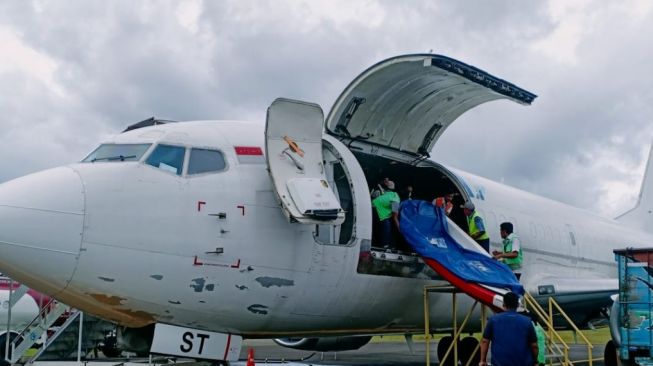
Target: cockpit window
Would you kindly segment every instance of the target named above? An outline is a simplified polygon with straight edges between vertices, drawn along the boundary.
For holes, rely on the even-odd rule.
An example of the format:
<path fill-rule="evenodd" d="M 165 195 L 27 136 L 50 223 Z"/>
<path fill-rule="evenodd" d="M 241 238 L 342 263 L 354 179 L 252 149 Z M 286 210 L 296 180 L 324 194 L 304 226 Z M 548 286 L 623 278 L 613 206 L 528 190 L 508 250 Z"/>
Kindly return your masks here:
<path fill-rule="evenodd" d="M 190 156 L 188 170 L 188 175 L 210 172 L 221 171 L 225 169 L 226 165 L 224 157 L 220 151 L 204 149 L 192 148 Z"/>
<path fill-rule="evenodd" d="M 145 162 L 147 164 L 181 176 L 184 160 L 185 148 L 177 146 L 159 144 L 150 155 Z"/>
<path fill-rule="evenodd" d="M 97 162 L 102 161 L 113 162 L 134 161 L 138 161 L 152 144 L 102 144 L 83 160 L 81 162 Z"/>

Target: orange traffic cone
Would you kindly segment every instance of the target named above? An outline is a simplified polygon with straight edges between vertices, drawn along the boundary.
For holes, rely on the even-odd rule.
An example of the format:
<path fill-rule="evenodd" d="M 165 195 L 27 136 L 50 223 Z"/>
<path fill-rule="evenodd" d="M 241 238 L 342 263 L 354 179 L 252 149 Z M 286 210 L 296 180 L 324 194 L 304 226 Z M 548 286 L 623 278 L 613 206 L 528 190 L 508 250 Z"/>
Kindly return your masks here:
<path fill-rule="evenodd" d="M 247 361 L 246 366 L 255 366 L 254 356 L 254 352 L 253 348 L 249 348 L 248 353 Z"/>

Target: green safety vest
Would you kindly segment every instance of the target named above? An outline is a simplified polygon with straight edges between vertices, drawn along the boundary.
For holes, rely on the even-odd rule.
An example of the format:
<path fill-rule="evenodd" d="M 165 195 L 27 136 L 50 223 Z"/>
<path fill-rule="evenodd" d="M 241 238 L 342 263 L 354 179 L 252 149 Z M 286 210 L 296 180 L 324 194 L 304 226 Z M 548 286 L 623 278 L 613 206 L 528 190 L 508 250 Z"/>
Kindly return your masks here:
<path fill-rule="evenodd" d="M 545 354 L 546 348 L 546 343 L 544 329 L 538 324 L 534 324 L 537 339 L 538 349 L 538 354 L 537 358 L 539 364 L 545 364 L 546 362 L 546 358 Z"/>
<path fill-rule="evenodd" d="M 476 226 L 475 219 L 476 217 L 480 217 L 476 211 L 474 211 L 471 216 L 468 216 L 467 219 L 469 230 L 469 232 L 470 236 L 480 231 Z M 489 234 L 488 236 L 487 230 L 485 233 L 478 238 L 474 239 L 477 240 L 482 240 L 489 239 Z"/>
<path fill-rule="evenodd" d="M 399 196 L 396 192 L 390 191 L 386 191 L 381 195 L 373 200 L 372 203 L 376 210 L 379 218 L 382 221 L 387 219 L 392 216 L 392 202 L 400 202 Z"/>
<path fill-rule="evenodd" d="M 518 252 L 518 256 L 514 258 L 503 258 L 505 264 L 507 264 L 512 270 L 521 268 L 521 266 L 523 259 L 522 251 L 521 246 Z M 513 251 L 512 248 L 513 240 L 517 236 L 513 233 L 506 237 L 503 241 L 503 253 L 509 253 Z"/>

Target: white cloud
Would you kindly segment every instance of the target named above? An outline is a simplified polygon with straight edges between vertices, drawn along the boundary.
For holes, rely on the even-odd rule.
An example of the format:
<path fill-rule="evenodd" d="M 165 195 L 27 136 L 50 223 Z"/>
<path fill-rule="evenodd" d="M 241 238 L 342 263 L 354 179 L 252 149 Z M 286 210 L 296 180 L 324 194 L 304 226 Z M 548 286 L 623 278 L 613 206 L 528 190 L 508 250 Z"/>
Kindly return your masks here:
<path fill-rule="evenodd" d="M 48 87 L 62 97 L 64 92 L 56 82 L 54 76 L 57 69 L 57 63 L 50 57 L 24 44 L 15 32 L 10 28 L 0 25 L 0 42 L 4 51 L 0 53 L 0 73 L 24 73 L 38 79 Z"/>
<path fill-rule="evenodd" d="M 177 18 L 180 24 L 190 32 L 194 34 L 198 32 L 198 23 L 202 8 L 202 0 L 187 0 L 179 2 L 176 13 L 177 13 Z"/>
<path fill-rule="evenodd" d="M 647 72 L 653 50 L 648 46 L 653 28 L 653 3 L 646 1 L 603 2 L 598 0 L 531 2 L 498 1 L 473 3 L 454 1 L 314 1 L 304 0 L 176 1 L 137 2 L 119 0 L 108 2 L 71 2 L 25 1 L 0 3 L 0 95 L 0 152 L 6 157 L 0 180 L 81 158 L 105 133 L 121 131 L 125 126 L 153 115 L 173 119 L 251 119 L 263 124 L 266 108 L 274 98 L 282 96 L 320 102 L 326 113 L 337 96 L 353 77 L 381 59 L 403 53 L 434 51 L 466 62 L 535 92 L 539 97 L 530 108 L 506 102 L 488 103 L 462 116 L 444 135 L 432 154 L 437 160 L 533 192 L 612 216 L 634 204 L 643 168 L 643 158 L 653 137 L 650 117 L 653 113 L 653 74 Z M 26 152 L 34 152 L 34 158 L 24 159 Z"/>
<path fill-rule="evenodd" d="M 319 1 L 303 0 L 296 3 L 297 9 L 297 13 L 305 17 L 305 23 L 313 27 L 319 26 L 323 21 L 330 21 L 334 23 L 338 26 L 343 26 L 352 23 L 360 24 L 367 27 L 374 28 L 378 27 L 383 23 L 386 13 L 384 9 L 378 1 L 369 0 L 359 1 L 338 0 L 332 1 Z"/>

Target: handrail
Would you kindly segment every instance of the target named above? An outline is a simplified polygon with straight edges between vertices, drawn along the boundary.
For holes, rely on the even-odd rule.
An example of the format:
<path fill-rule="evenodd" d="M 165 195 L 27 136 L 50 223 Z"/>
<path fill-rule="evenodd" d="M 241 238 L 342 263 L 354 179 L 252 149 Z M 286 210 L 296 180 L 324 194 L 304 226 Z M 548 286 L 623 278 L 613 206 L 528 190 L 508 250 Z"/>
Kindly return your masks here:
<path fill-rule="evenodd" d="M 531 307 L 533 311 L 537 314 L 540 319 L 544 321 L 548 329 L 548 333 L 549 343 L 547 348 L 552 351 L 555 349 L 560 352 L 562 357 L 561 363 L 565 365 L 573 365 L 569 359 L 569 353 L 570 347 L 562 338 L 560 334 L 555 330 L 553 325 L 552 308 L 549 306 L 549 315 L 546 315 L 546 312 L 530 293 L 526 292 L 524 295 L 524 299 Z M 554 336 L 563 347 L 561 350 L 560 346 L 554 340 Z"/>
<path fill-rule="evenodd" d="M 458 328 L 454 333 L 453 340 L 457 340 L 463 332 L 466 325 L 468 321 L 479 302 L 475 301 L 473 305 L 467 313 L 462 323 Z M 452 350 L 457 351 L 457 342 L 453 341 L 448 348 L 443 357 L 440 363 L 444 363 L 447 359 Z M 454 293 L 454 301 L 456 301 L 455 298 L 456 294 Z M 454 304 L 454 308 L 458 305 Z M 455 353 L 453 358 L 456 358 Z M 455 359 L 457 365 L 457 359 Z M 470 359 L 471 361 L 471 356 Z"/>
<path fill-rule="evenodd" d="M 36 359 L 41 356 L 52 343 L 67 329 L 69 325 L 73 322 L 80 316 L 81 312 L 76 309 L 56 331 L 55 333 L 48 337 L 41 347 L 35 354 L 31 356 L 29 360 L 26 364 L 30 363 L 33 364 Z M 80 327 L 83 327 L 83 323 L 82 325 L 80 321 Z"/>
<path fill-rule="evenodd" d="M 567 315 L 557 302 L 551 297 L 549 297 L 549 311 L 551 314 L 554 306 L 559 312 L 572 327 L 576 333 L 581 335 L 581 337 L 587 345 L 587 348 L 589 360 L 589 366 L 593 366 L 593 357 L 592 352 L 593 346 L 591 343 L 574 323 Z M 552 323 L 552 318 L 551 321 Z"/>
<path fill-rule="evenodd" d="M 564 341 L 558 332 L 551 332 L 549 336 L 549 341 L 546 346 L 547 350 L 552 353 L 557 352 L 562 356 L 570 349 L 569 345 Z M 535 300 L 531 294 L 528 293 L 524 295 L 524 300 L 527 304 L 531 306 L 531 310 L 541 319 L 545 320 L 549 318 L 546 314 L 544 308 L 541 307 L 539 303 Z M 552 341 L 553 333 L 558 340 L 564 347 L 564 349 L 560 347 L 558 343 Z M 549 328 L 549 324 L 548 322 L 544 324 Z"/>
<path fill-rule="evenodd" d="M 36 317 L 27 325 L 26 324 L 25 328 L 18 333 L 19 336 L 23 336 L 23 334 L 27 333 L 35 324 L 36 323 L 40 322 L 50 311 L 52 307 L 57 301 L 53 298 L 51 298 L 40 310 Z"/>
<path fill-rule="evenodd" d="M 567 315 L 562 309 L 558 303 L 551 297 L 549 297 L 549 303 L 556 307 L 557 309 L 560 313 L 559 314 L 563 316 L 571 326 L 577 334 L 579 334 L 586 344 L 587 344 L 593 348 L 593 346 L 591 343 L 574 323 Z"/>
<path fill-rule="evenodd" d="M 455 288 L 450 285 L 426 285 L 423 289 L 424 313 L 424 327 L 426 347 L 426 365 L 430 366 L 430 344 L 432 337 L 430 333 L 430 325 L 429 296 L 430 292 L 449 292 L 452 296 L 452 306 L 453 334 L 451 343 L 439 361 L 440 365 L 450 358 L 453 358 L 454 364 L 458 364 L 458 342 L 456 341 L 463 333 L 467 325 L 478 305 L 480 305 L 480 310 L 481 316 L 480 320 L 481 324 L 481 333 L 484 329 L 487 322 L 486 315 L 486 305 L 477 301 L 474 302 L 467 312 L 461 324 L 458 324 L 457 307 L 457 292 Z M 478 343 L 470 355 L 468 361 L 462 366 L 470 366 L 472 360 L 478 353 L 480 349 L 480 343 Z"/>
<path fill-rule="evenodd" d="M 540 319 L 544 320 L 546 326 L 564 347 L 566 351 L 570 349 L 569 345 L 564 341 L 558 332 L 554 330 L 553 323 L 553 319 L 546 315 L 546 312 L 532 296 L 530 293 L 526 292 L 524 295 L 524 298 L 526 301 L 532 308 Z"/>
<path fill-rule="evenodd" d="M 563 349 L 559 344 L 551 341 L 547 342 L 546 347 L 548 351 L 552 353 L 557 351 L 561 356 L 565 354 L 565 350 L 569 350 L 569 347 L 566 343 L 557 332 L 555 334 L 558 339 L 562 345 L 567 348 Z M 544 309 L 539 305 L 529 293 L 528 296 L 524 297 L 527 304 L 530 304 L 532 310 L 539 318 L 545 320 L 549 317 L 544 313 Z M 544 324 L 549 328 L 549 323 L 547 322 Z"/>
<path fill-rule="evenodd" d="M 574 363 L 569 360 L 569 350 L 570 348 L 555 329 L 553 323 L 554 308 L 556 313 L 561 315 L 575 332 L 580 335 L 583 341 L 587 346 L 589 366 L 593 366 L 593 357 L 592 353 L 593 345 L 564 311 L 561 306 L 557 303 L 553 297 L 548 297 L 548 312 L 539 304 L 531 294 L 527 292 L 524 296 L 525 303 L 530 306 L 532 311 L 538 315 L 544 322 L 548 329 L 548 336 L 549 340 L 547 348 L 552 351 L 554 347 L 559 351 L 561 351 L 564 358 L 561 362 L 565 365 L 573 365 Z M 554 341 L 554 337 L 563 345 L 564 349 L 561 350 L 559 345 Z"/>
<path fill-rule="evenodd" d="M 592 366 L 594 359 L 592 353 L 593 345 L 574 323 L 564 311 L 560 305 L 551 297 L 548 298 L 548 310 L 544 309 L 530 293 L 526 292 L 523 297 L 525 306 L 527 307 L 540 318 L 547 329 L 547 334 L 546 351 L 550 351 L 548 364 L 553 365 L 551 356 L 556 359 L 559 364 L 563 366 L 572 366 L 576 363 L 570 360 L 569 355 L 570 347 L 560 334 L 554 327 L 553 316 L 554 309 L 559 312 L 577 334 L 580 334 L 583 341 L 587 346 L 588 356 L 588 360 L 583 360 Z M 458 325 L 457 318 L 457 311 L 456 290 L 446 286 L 442 286 L 426 285 L 423 290 L 424 309 L 425 321 L 426 355 L 426 364 L 430 366 L 430 342 L 432 338 L 430 332 L 429 315 L 429 292 L 440 290 L 447 292 L 451 291 L 453 298 L 452 308 L 454 321 L 452 342 L 444 353 L 441 363 L 446 361 L 453 351 L 454 362 L 458 363 L 457 354 L 457 339 L 464 332 L 464 328 L 467 324 L 472 314 L 478 305 L 477 301 L 472 305 L 460 325 Z M 485 306 L 481 303 L 481 330 L 485 329 Z M 465 366 L 468 366 L 472 359 L 477 353 L 479 349 L 479 345 L 475 348 Z"/>

